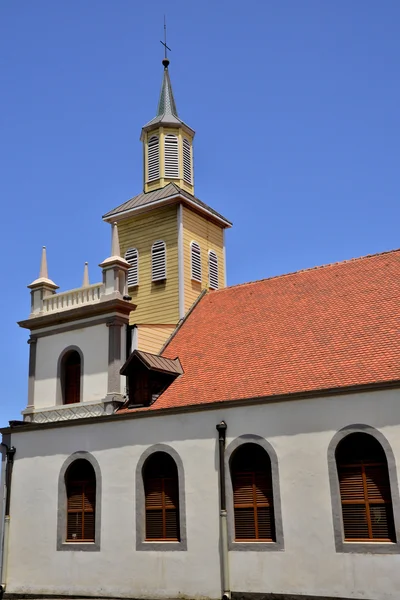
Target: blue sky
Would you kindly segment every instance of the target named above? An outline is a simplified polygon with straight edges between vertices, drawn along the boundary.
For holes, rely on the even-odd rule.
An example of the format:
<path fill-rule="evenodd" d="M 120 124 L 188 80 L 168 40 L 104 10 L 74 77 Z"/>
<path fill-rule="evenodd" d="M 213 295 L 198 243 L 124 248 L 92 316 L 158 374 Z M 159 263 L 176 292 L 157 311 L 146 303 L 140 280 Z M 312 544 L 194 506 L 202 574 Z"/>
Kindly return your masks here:
<path fill-rule="evenodd" d="M 142 190 L 142 151 L 139 139 L 141 126 L 155 115 L 162 74 L 163 13 L 167 12 L 168 42 L 172 49 L 170 72 L 180 116 L 196 130 L 195 149 L 196 195 L 235 223 L 227 236 L 228 281 L 229 285 L 399 247 L 400 84 L 398 78 L 400 58 L 400 4 L 397 0 L 340 2 L 316 0 L 185 1 L 181 0 L 134 2 L 130 0 L 3 0 L 0 4 L 0 192 L 3 226 L 0 242 L 3 292 L 0 296 L 2 320 L 0 424 L 19 416 L 26 403 L 28 355 L 27 333 L 15 324 L 29 314 L 29 291 L 26 287 L 38 274 L 41 245 L 47 245 L 50 276 L 64 291 L 81 285 L 84 261 L 89 261 L 91 282 L 100 281 L 98 263 L 109 254 L 109 226 L 102 222 L 101 215 Z"/>

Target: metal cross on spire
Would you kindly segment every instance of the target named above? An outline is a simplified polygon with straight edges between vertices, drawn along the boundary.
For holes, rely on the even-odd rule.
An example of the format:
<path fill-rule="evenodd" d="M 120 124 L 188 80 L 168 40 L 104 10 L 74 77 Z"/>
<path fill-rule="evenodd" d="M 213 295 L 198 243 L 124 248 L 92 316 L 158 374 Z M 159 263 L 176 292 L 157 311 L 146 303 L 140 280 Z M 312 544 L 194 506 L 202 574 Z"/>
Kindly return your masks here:
<path fill-rule="evenodd" d="M 162 41 L 159 42 L 164 46 L 164 60 L 168 60 L 167 55 L 167 51 L 168 49 L 171 53 L 171 49 L 167 46 L 167 42 L 166 23 L 166 19 L 164 14 L 164 42 Z"/>

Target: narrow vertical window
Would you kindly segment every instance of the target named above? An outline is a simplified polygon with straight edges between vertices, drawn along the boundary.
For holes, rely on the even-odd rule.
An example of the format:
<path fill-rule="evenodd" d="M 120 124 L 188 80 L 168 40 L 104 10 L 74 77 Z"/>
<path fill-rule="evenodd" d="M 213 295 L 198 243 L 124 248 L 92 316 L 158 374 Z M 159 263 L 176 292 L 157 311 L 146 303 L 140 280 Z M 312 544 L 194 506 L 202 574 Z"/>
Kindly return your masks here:
<path fill-rule="evenodd" d="M 192 184 L 192 171 L 191 144 L 185 137 L 183 140 L 183 171 L 184 179 L 187 183 Z"/>
<path fill-rule="evenodd" d="M 166 279 L 166 247 L 165 242 L 160 240 L 154 243 L 152 247 L 152 281 L 161 281 Z"/>
<path fill-rule="evenodd" d="M 131 265 L 128 271 L 128 276 L 127 281 L 128 287 L 136 286 L 139 282 L 138 271 L 138 265 L 139 257 L 138 252 L 136 248 L 129 248 L 126 252 L 125 256 L 125 260 Z"/>
<path fill-rule="evenodd" d="M 344 537 L 345 541 L 353 541 L 372 542 L 376 541 L 391 542 L 396 542 L 390 484 L 386 455 L 381 445 L 373 436 L 363 433 L 352 433 L 345 437 L 338 445 L 336 452 L 336 459 L 341 497 Z"/>
<path fill-rule="evenodd" d="M 67 501 L 67 521 L 66 542 L 95 542 L 95 514 L 96 480 L 95 473 L 93 467 L 87 460 L 82 459 L 78 459 L 71 464 L 66 473 L 65 478 Z"/>
<path fill-rule="evenodd" d="M 164 452 L 155 452 L 146 461 L 143 468 L 143 479 L 145 495 L 145 504 L 146 540 L 176 541 L 180 541 L 179 522 L 179 488 L 177 467 L 174 460 L 170 455 Z"/>
<path fill-rule="evenodd" d="M 251 443 L 245 443 L 238 448 L 231 459 L 231 472 L 233 492 L 234 508 L 235 540 L 240 541 L 256 541 L 272 542 L 276 541 L 274 513 L 271 462 L 268 454 L 261 446 Z"/>
<path fill-rule="evenodd" d="M 164 139 L 164 162 L 165 178 L 179 178 L 179 163 L 178 144 L 178 140 L 177 136 L 171 134 L 167 134 Z"/>
<path fill-rule="evenodd" d="M 79 353 L 75 350 L 66 353 L 62 359 L 61 368 L 61 383 L 63 404 L 71 404 L 80 402 L 81 372 L 81 358 Z"/>
<path fill-rule="evenodd" d="M 209 287 L 212 289 L 218 289 L 219 285 L 219 278 L 218 259 L 216 253 L 213 251 L 209 251 L 208 263 L 209 269 Z"/>
<path fill-rule="evenodd" d="M 201 254 L 201 250 L 199 244 L 193 241 L 191 244 L 191 279 L 195 281 L 202 282 L 202 275 Z"/>
<path fill-rule="evenodd" d="M 160 177 L 159 162 L 159 138 L 156 136 L 152 136 L 148 142 L 148 177 L 148 181 L 152 181 L 157 179 Z"/>

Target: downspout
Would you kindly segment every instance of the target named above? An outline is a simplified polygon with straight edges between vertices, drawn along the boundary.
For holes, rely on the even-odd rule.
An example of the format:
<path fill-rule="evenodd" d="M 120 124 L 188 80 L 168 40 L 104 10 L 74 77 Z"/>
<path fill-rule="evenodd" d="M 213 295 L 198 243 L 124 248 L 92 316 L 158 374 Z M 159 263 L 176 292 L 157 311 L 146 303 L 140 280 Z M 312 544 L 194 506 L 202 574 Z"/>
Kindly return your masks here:
<path fill-rule="evenodd" d="M 222 600 L 229 600 L 231 597 L 229 571 L 229 557 L 228 542 L 227 519 L 226 501 L 225 480 L 225 445 L 227 425 L 223 420 L 216 426 L 219 436 L 219 460 L 220 506 L 220 521 L 221 543 L 221 564 L 222 574 Z"/>
<path fill-rule="evenodd" d="M 5 442 L 0 445 L 6 448 L 6 456 L 7 460 L 6 464 L 5 483 L 6 494 L 5 495 L 4 526 L 3 530 L 2 551 L 0 598 L 3 595 L 6 587 L 7 578 L 8 556 L 9 535 L 10 519 L 11 484 L 12 480 L 12 474 L 14 461 L 14 457 L 16 450 L 14 446 L 9 447 Z"/>

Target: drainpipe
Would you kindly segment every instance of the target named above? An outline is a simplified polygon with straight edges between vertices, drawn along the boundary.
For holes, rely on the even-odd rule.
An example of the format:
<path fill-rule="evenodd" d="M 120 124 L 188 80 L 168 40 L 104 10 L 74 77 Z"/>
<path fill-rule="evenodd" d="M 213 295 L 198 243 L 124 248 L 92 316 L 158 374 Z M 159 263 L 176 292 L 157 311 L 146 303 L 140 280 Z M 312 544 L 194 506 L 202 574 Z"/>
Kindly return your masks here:
<path fill-rule="evenodd" d="M 14 457 L 16 450 L 13 446 L 9 447 L 5 442 L 0 445 L 6 448 L 6 456 L 7 462 L 6 462 L 5 485 L 5 504 L 4 517 L 3 540 L 1 572 L 1 576 L 0 597 L 2 597 L 5 590 L 7 578 L 8 556 L 9 533 L 10 519 L 11 486 Z"/>
<path fill-rule="evenodd" d="M 222 594 L 222 600 L 230 600 L 231 596 L 229 574 L 229 556 L 228 543 L 227 520 L 226 502 L 225 481 L 225 445 L 227 425 L 223 420 L 216 426 L 219 436 L 219 468 L 220 490 L 220 523 L 221 539 L 222 585 L 223 589 Z"/>

